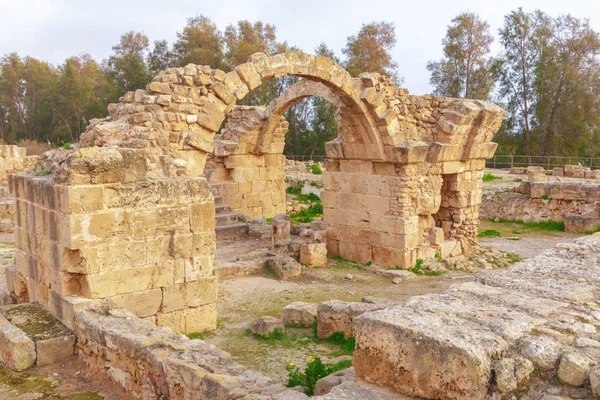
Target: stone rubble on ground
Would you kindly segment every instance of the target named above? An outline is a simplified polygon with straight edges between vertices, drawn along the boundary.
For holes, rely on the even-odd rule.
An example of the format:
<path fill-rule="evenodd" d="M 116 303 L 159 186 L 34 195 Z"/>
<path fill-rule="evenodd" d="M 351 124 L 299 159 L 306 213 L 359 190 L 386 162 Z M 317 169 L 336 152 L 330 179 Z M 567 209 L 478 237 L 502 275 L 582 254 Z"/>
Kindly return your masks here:
<path fill-rule="evenodd" d="M 285 326 L 295 326 L 312 327 L 317 320 L 317 310 L 319 305 L 317 303 L 293 302 L 282 309 L 280 316 Z"/>

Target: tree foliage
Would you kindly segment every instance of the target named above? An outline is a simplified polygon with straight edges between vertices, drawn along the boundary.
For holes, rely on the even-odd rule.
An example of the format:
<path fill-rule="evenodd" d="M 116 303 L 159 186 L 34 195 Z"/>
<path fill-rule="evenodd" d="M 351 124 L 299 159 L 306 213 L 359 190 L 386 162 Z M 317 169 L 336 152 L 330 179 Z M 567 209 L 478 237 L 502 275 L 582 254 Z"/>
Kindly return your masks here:
<path fill-rule="evenodd" d="M 460 14 L 452 20 L 448 28 L 446 37 L 442 40 L 444 57 L 438 61 L 430 61 L 426 67 L 432 75 L 430 81 L 436 94 L 451 97 L 461 97 L 477 99 L 488 99 L 494 84 L 491 72 L 492 62 L 490 55 L 490 47 L 493 41 L 493 37 L 489 30 L 489 24 L 481 19 L 477 14 L 467 12 Z"/>
<path fill-rule="evenodd" d="M 364 72 L 375 72 L 390 76 L 396 83 L 402 80 L 398 77 L 397 64 L 393 59 L 391 52 L 396 43 L 395 27 L 394 23 L 386 22 L 382 22 L 363 24 L 358 34 L 349 36 L 345 47 L 342 51 L 347 57 L 345 65 L 350 74 L 355 77 Z"/>

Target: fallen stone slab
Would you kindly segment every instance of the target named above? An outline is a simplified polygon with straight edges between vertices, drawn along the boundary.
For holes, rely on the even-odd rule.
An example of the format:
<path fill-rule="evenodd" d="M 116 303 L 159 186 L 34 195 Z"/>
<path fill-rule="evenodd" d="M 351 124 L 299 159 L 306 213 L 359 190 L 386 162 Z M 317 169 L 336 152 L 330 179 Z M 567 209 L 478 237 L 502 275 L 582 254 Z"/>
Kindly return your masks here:
<path fill-rule="evenodd" d="M 280 316 L 285 326 L 296 326 L 311 327 L 317 320 L 317 310 L 319 305 L 316 303 L 298 302 L 294 302 L 283 308 L 280 314 Z"/>
<path fill-rule="evenodd" d="M 317 396 L 328 394 L 334 387 L 339 385 L 348 380 L 354 380 L 356 376 L 354 369 L 352 367 L 336 372 L 320 379 L 316 383 L 314 391 L 314 395 Z"/>
<path fill-rule="evenodd" d="M 284 326 L 282 320 L 278 318 L 271 316 L 263 316 L 254 321 L 250 326 L 250 330 L 253 334 L 262 336 L 267 338 L 271 334 L 277 329 L 284 331 Z"/>
<path fill-rule="evenodd" d="M 24 331 L 9 322 L 4 316 L 0 315 L 0 360 L 9 368 L 15 371 L 23 371 L 29 369 L 35 364 L 36 358 L 36 352 L 35 343 L 28 337 Z"/>
<path fill-rule="evenodd" d="M 273 270 L 277 276 L 280 280 L 284 280 L 295 277 L 301 275 L 302 271 L 302 267 L 296 260 L 291 257 L 284 255 L 278 255 L 267 260 L 268 264 Z"/>
<path fill-rule="evenodd" d="M 435 399 L 482 399 L 504 393 L 516 397 L 538 398 L 550 393 L 523 384 L 529 375 L 535 373 L 536 379 L 545 380 L 546 387 L 555 386 L 557 381 L 569 387 L 578 387 L 578 398 L 592 398 L 592 373 L 600 357 L 600 349 L 594 346 L 600 327 L 600 309 L 597 302 L 600 277 L 600 233 L 579 238 L 501 271 L 483 274 L 474 281 L 455 285 L 445 292 L 412 297 L 405 304 L 363 314 L 353 319 L 353 329 L 356 339 L 353 366 L 358 377 L 407 395 Z"/>
<path fill-rule="evenodd" d="M 390 388 L 406 395 L 434 399 L 483 399 L 487 391 L 492 372 L 492 358 L 498 358 L 509 346 L 500 336 L 485 330 L 473 323 L 456 316 L 399 306 L 369 313 L 354 319 L 354 328 L 357 344 L 353 359 L 353 365 L 358 376 L 369 382 Z"/>
<path fill-rule="evenodd" d="M 327 258 L 327 248 L 325 243 L 311 243 L 301 245 L 300 250 L 300 261 L 301 263 L 311 267 L 323 267 L 327 266 L 328 259 Z"/>
<path fill-rule="evenodd" d="M 337 300 L 332 300 L 319 304 L 318 309 L 317 338 L 325 339 L 338 332 L 342 332 L 345 338 L 353 337 L 352 326 L 353 318 L 368 312 L 378 310 L 385 308 L 385 306 L 367 303 L 349 302 Z"/>
<path fill-rule="evenodd" d="M 347 380 L 332 388 L 328 394 L 312 397 L 311 400 L 394 400 L 417 400 L 412 397 L 410 397 L 393 392 L 388 389 L 374 385 L 359 379 Z"/>

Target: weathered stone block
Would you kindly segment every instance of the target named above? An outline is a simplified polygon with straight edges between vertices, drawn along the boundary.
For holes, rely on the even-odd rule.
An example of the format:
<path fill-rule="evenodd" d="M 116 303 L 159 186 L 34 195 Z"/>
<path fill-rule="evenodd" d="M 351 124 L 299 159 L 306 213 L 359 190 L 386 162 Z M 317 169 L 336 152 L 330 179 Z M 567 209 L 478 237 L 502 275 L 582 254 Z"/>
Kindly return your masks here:
<path fill-rule="evenodd" d="M 327 266 L 328 259 L 327 256 L 327 248 L 325 243 L 313 243 L 309 244 L 303 244 L 300 248 L 300 262 L 311 267 L 317 266 L 322 267 Z"/>
<path fill-rule="evenodd" d="M 317 336 L 322 339 L 326 339 L 337 332 L 343 332 L 345 338 L 353 337 L 352 322 L 354 318 L 365 313 L 383 308 L 381 305 L 366 303 L 348 302 L 337 300 L 332 300 L 320 304 L 318 307 L 318 315 Z"/>
<path fill-rule="evenodd" d="M 14 325 L 8 322 L 4 316 L 0 315 L 0 360 L 11 369 L 17 371 L 23 371 L 32 367 L 36 360 L 36 351 L 34 342 L 20 329 Z"/>
<path fill-rule="evenodd" d="M 311 327 L 317 320 L 317 310 L 319 305 L 315 303 L 298 302 L 294 302 L 283 308 L 280 314 L 281 318 L 285 326 L 298 326 Z"/>

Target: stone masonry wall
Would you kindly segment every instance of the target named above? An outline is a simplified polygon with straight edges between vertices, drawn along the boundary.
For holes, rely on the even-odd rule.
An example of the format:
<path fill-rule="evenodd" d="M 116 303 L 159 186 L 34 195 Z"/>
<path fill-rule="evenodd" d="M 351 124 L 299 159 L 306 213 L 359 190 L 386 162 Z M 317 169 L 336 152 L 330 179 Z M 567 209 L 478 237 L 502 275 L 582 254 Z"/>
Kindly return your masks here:
<path fill-rule="evenodd" d="M 247 215 L 251 218 L 268 218 L 285 213 L 285 158 L 283 154 L 284 136 L 287 131 L 288 123 L 282 117 L 276 129 L 277 141 L 269 144 L 269 153 L 256 153 L 257 140 L 266 121 L 265 109 L 261 107 L 236 106 L 228 116 L 227 121 L 222 133 L 216 136 L 214 154 L 207 159 L 206 172 L 213 193 L 223 196 L 225 204 L 231 207 L 234 213 Z"/>
<path fill-rule="evenodd" d="M 62 176 L 10 175 L 10 189 L 16 200 L 15 238 L 16 242 L 15 267 L 7 269 L 7 282 L 18 301 L 38 302 L 58 316 L 62 314 L 60 309 L 68 297 L 75 296 L 96 299 L 110 298 L 136 315 L 183 333 L 214 329 L 216 322 L 216 283 L 212 273 L 212 262 L 215 250 L 215 214 L 214 202 L 205 178 L 199 177 L 125 183 L 124 161 L 121 152 L 111 149 L 90 148 L 81 150 L 61 152 L 54 162 L 70 166 Z"/>

